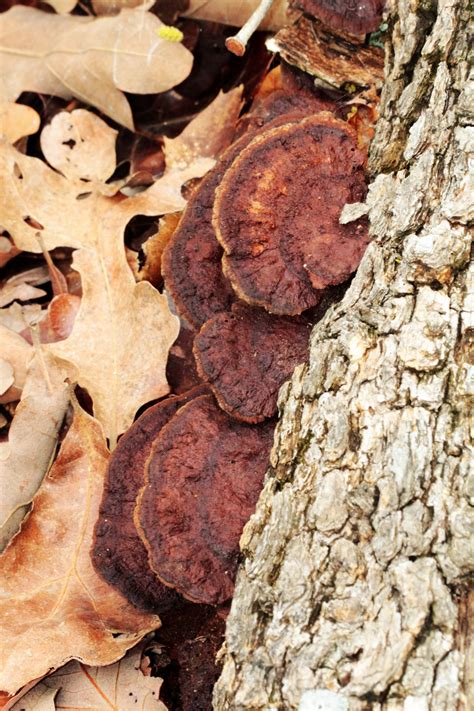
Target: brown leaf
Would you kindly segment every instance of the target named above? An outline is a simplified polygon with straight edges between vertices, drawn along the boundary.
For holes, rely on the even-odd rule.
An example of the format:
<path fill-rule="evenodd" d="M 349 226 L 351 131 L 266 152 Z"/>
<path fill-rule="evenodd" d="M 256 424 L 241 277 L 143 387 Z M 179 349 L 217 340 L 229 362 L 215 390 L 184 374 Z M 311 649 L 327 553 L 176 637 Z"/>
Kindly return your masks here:
<path fill-rule="evenodd" d="M 91 112 L 83 109 L 78 109 L 71 112 L 61 112 L 55 115 L 50 124 L 43 129 L 40 140 L 41 148 L 48 163 L 67 177 L 92 181 L 106 181 L 114 172 L 116 164 L 115 143 L 118 132 L 111 128 L 97 116 Z"/>
<path fill-rule="evenodd" d="M 88 391 L 94 402 L 94 411 L 113 447 L 118 436 L 130 425 L 137 410 L 143 403 L 163 396 L 169 391 L 165 371 L 168 351 L 179 333 L 179 321 L 169 310 L 166 296 L 161 294 L 147 281 L 136 284 L 127 263 L 122 243 L 117 240 L 112 217 L 106 213 L 103 219 L 105 227 L 96 250 L 84 249 L 74 253 L 73 267 L 81 274 L 83 289 L 82 302 L 71 334 L 67 339 L 47 346 L 50 351 L 73 365 L 72 378 Z"/>
<path fill-rule="evenodd" d="M 0 551 L 4 549 L 21 524 L 29 505 L 37 491 L 50 465 L 55 451 L 58 432 L 64 418 L 69 401 L 68 387 L 65 382 L 66 372 L 55 364 L 53 358 L 39 349 L 29 368 L 20 403 L 17 408 L 9 432 L 8 442 L 0 443 L 0 488 L 2 495 L 0 502 Z M 25 342 L 29 354 L 34 350 Z"/>
<path fill-rule="evenodd" d="M 25 383 L 28 366 L 33 356 L 33 350 L 29 344 L 18 334 L 6 327 L 0 324 L 0 358 L 8 362 L 11 366 L 13 370 L 13 379 L 14 387 L 8 389 L 0 392 L 0 403 L 12 402 L 19 399 L 20 395 Z"/>
<path fill-rule="evenodd" d="M 2 85 L 0 98 L 12 102 L 24 91 L 34 91 L 67 98 L 74 96 L 93 106 L 123 125 L 133 130 L 133 120 L 129 104 L 122 92 L 145 94 L 164 92 L 183 81 L 188 75 L 192 66 L 193 56 L 182 44 L 161 39 L 156 33 L 162 25 L 158 18 L 141 8 L 125 9 L 117 16 L 100 18 L 48 14 L 30 7 L 17 6 L 0 15 L 0 52 L 2 68 Z"/>
<path fill-rule="evenodd" d="M 157 616 L 140 613 L 96 575 L 89 557 L 93 528 L 98 512 L 109 455 L 100 425 L 76 405 L 73 423 L 64 441 L 54 466 L 34 500 L 32 512 L 21 531 L 2 556 L 0 612 L 2 616 L 0 687 L 12 695 L 25 684 L 74 659 L 94 667 L 113 663 L 146 634 L 160 625 Z"/>
<path fill-rule="evenodd" d="M 35 110 L 28 106 L 11 102 L 0 101 L 0 136 L 4 138 L 12 144 L 21 138 L 36 133 L 40 126 L 40 116 Z"/>
<path fill-rule="evenodd" d="M 136 708 L 142 711 L 166 711 L 166 707 L 159 700 L 160 688 L 163 681 L 159 678 L 146 675 L 139 669 L 144 645 L 141 644 L 128 652 L 124 658 L 112 665 L 101 667 L 91 667 L 74 660 L 43 680 L 11 707 L 11 711 L 41 711 L 44 708 L 39 706 L 40 700 L 45 704 L 44 711 L 64 709 L 71 711 L 109 711 L 113 709 L 120 711 Z"/>
<path fill-rule="evenodd" d="M 54 8 L 57 13 L 61 14 L 65 14 L 71 12 L 74 8 L 78 0 L 43 0 L 47 3 Z"/>
<path fill-rule="evenodd" d="M 240 0 L 238 3 L 233 0 L 191 0 L 189 9 L 184 14 L 189 17 L 241 27 L 260 4 L 260 0 Z M 288 0 L 276 0 L 272 8 L 268 13 L 260 26 L 260 30 L 267 30 L 276 31 L 285 25 L 288 21 L 286 14 L 288 7 Z"/>

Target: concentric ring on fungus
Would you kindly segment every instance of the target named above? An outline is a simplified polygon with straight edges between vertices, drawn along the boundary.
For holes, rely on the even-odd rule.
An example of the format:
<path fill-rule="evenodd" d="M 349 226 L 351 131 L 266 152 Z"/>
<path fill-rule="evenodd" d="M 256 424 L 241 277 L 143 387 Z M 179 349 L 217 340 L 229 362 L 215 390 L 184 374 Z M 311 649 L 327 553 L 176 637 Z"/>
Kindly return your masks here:
<path fill-rule="evenodd" d="M 137 607 L 159 613 L 163 612 L 177 605 L 181 601 L 176 592 L 159 581 L 149 566 L 147 552 L 136 530 L 133 518 L 137 496 L 144 483 L 145 463 L 158 433 L 182 405 L 207 391 L 207 386 L 199 386 L 178 397 L 170 397 L 149 408 L 140 416 L 120 439 L 110 459 L 99 516 L 95 526 L 91 556 L 94 567 L 105 580 L 119 590 Z"/>
<path fill-rule="evenodd" d="M 158 435 L 147 465 L 146 484 L 138 497 L 135 518 L 136 525 L 148 550 L 150 566 L 162 581 L 193 602 L 216 605 L 232 598 L 239 553 L 239 540 L 244 526 L 253 512 L 261 489 L 273 438 L 274 422 L 251 426 L 234 420 L 216 405 L 212 396 L 200 396 L 182 407 Z"/>
<path fill-rule="evenodd" d="M 365 220 L 342 225 L 338 222 L 344 203 L 363 199 L 366 189 L 364 172 L 366 153 L 358 148 L 356 134 L 349 125 L 325 112 L 295 123 L 286 123 L 263 132 L 254 138 L 226 172 L 216 192 L 213 214 L 213 224 L 217 238 L 224 249 L 223 268 L 237 294 L 249 303 L 263 307 L 273 314 L 296 315 L 313 305 L 312 295 L 329 285 L 341 283 L 356 269 L 367 244 L 367 230 Z"/>
<path fill-rule="evenodd" d="M 322 100 L 304 93 L 279 91 L 268 97 L 258 108 L 254 116 L 250 115 L 251 125 L 248 131 L 230 146 L 222 155 L 214 168 L 206 175 L 190 198 L 176 230 L 165 248 L 162 258 L 162 270 L 167 290 L 170 294 L 180 316 L 187 320 L 196 330 L 217 313 L 228 311 L 237 297 L 222 270 L 222 248 L 217 240 L 212 223 L 212 213 L 216 190 L 226 172 L 241 152 L 259 132 L 273 126 L 294 121 L 300 121 L 312 111 L 319 111 L 323 104 Z M 315 305 L 320 298 L 306 285 L 303 289 L 306 294 L 305 308 Z"/>

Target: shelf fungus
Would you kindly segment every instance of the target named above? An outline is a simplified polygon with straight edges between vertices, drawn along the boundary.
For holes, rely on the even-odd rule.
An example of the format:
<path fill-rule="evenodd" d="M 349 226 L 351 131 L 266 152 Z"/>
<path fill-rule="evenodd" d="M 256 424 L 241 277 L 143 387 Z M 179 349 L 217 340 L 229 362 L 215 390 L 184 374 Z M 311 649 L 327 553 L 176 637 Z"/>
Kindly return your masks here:
<path fill-rule="evenodd" d="M 225 174 L 216 192 L 213 214 L 213 223 L 216 235 L 224 250 L 223 268 L 235 291 L 245 301 L 279 315 L 297 315 L 316 304 L 320 297 L 319 290 L 346 280 L 357 267 L 367 245 L 367 224 L 363 219 L 341 226 L 339 219 L 343 206 L 347 203 L 363 201 L 366 193 L 365 174 L 366 153 L 358 148 L 356 134 L 348 124 L 335 118 L 332 114 L 324 112 L 306 119 L 273 127 L 257 135 L 239 155 Z"/>
<path fill-rule="evenodd" d="M 222 271 L 223 250 L 216 237 L 212 223 L 212 214 L 216 191 L 227 171 L 242 151 L 261 130 L 293 121 L 299 121 L 331 104 L 303 91 L 293 93 L 278 91 L 259 104 L 250 116 L 246 132 L 224 152 L 215 167 L 207 174 L 191 197 L 175 232 L 164 250 L 162 264 L 166 288 L 173 300 L 179 314 L 194 328 L 198 329 L 215 314 L 228 310 L 238 297 Z M 319 299 L 310 288 L 302 287 L 306 293 L 305 308 L 315 305 Z"/>
<path fill-rule="evenodd" d="M 194 352 L 199 372 L 202 378 L 208 381 L 220 406 L 234 418 L 250 423 L 256 423 L 276 415 L 279 388 L 289 378 L 297 365 L 307 360 L 310 325 L 302 319 L 273 316 L 261 310 L 238 303 L 233 306 L 232 313 L 221 313 L 209 320 L 201 329 L 194 342 Z"/>
<path fill-rule="evenodd" d="M 318 19 L 335 32 L 362 35 L 375 31 L 381 22 L 384 4 L 383 0 L 359 0 L 355 2 L 351 0 L 293 0 L 292 5 L 303 10 L 308 14 Z"/>
<path fill-rule="evenodd" d="M 136 497 L 143 486 L 145 464 L 155 439 L 161 430 L 182 405 L 206 391 L 206 387 L 198 387 L 184 395 L 169 398 L 146 410 L 121 438 L 111 458 L 92 547 L 92 561 L 97 572 L 110 584 L 117 588 L 137 607 L 159 613 L 176 606 L 181 601 L 176 592 L 160 582 L 149 567 L 147 552 L 138 534 L 133 521 Z"/>
<path fill-rule="evenodd" d="M 156 438 L 146 469 L 145 485 L 138 498 L 135 521 L 148 551 L 150 565 L 160 580 L 192 602 L 217 605 L 232 597 L 239 554 L 239 541 L 243 527 L 253 512 L 262 486 L 273 437 L 274 422 L 251 426 L 235 421 L 217 407 L 212 396 L 203 395 L 182 406 Z"/>

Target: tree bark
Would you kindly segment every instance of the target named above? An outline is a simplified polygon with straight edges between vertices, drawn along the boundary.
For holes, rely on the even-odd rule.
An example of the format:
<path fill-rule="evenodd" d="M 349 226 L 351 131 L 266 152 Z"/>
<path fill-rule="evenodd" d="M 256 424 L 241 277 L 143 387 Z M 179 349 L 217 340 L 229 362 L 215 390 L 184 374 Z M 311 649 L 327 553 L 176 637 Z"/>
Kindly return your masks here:
<path fill-rule="evenodd" d="M 472 665 L 468 673 L 467 656 L 473 647 L 468 615 L 474 604 L 469 588 L 474 564 L 474 475 L 470 445 L 474 391 L 474 267 L 471 261 L 471 226 L 473 221 L 474 89 L 468 78 L 468 0 L 395 0 L 391 9 L 381 113 L 371 151 L 370 167 L 373 178 L 367 202 L 373 240 L 343 301 L 331 310 L 313 331 L 309 364 L 299 367 L 280 393 L 280 418 L 265 487 L 240 543 L 243 557 L 222 652 L 224 667 L 214 693 L 214 708 L 266 710 L 286 709 L 438 711 L 474 708 Z"/>

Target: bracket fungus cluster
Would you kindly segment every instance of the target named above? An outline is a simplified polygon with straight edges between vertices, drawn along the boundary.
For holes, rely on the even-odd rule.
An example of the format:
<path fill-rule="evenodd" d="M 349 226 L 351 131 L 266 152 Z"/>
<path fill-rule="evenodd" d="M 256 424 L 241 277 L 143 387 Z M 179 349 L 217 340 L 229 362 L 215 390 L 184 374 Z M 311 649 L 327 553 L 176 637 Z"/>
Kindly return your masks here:
<path fill-rule="evenodd" d="M 173 394 L 144 412 L 120 441 L 112 457 L 93 546 L 93 564 L 108 582 L 120 589 L 135 605 L 168 617 L 175 610 L 209 609 L 210 605 L 223 615 L 232 594 L 239 556 L 239 538 L 260 494 L 272 444 L 279 388 L 306 357 L 315 306 L 327 303 L 328 287 L 343 283 L 356 269 L 367 244 L 367 226 L 364 219 L 342 225 L 338 222 L 344 204 L 365 199 L 365 154 L 351 125 L 337 117 L 336 103 L 305 90 L 288 92 L 280 88 L 255 104 L 254 109 L 242 122 L 240 135 L 195 189 L 176 229 L 164 249 L 161 265 L 165 288 L 182 320 L 182 330 L 167 368 Z"/>

